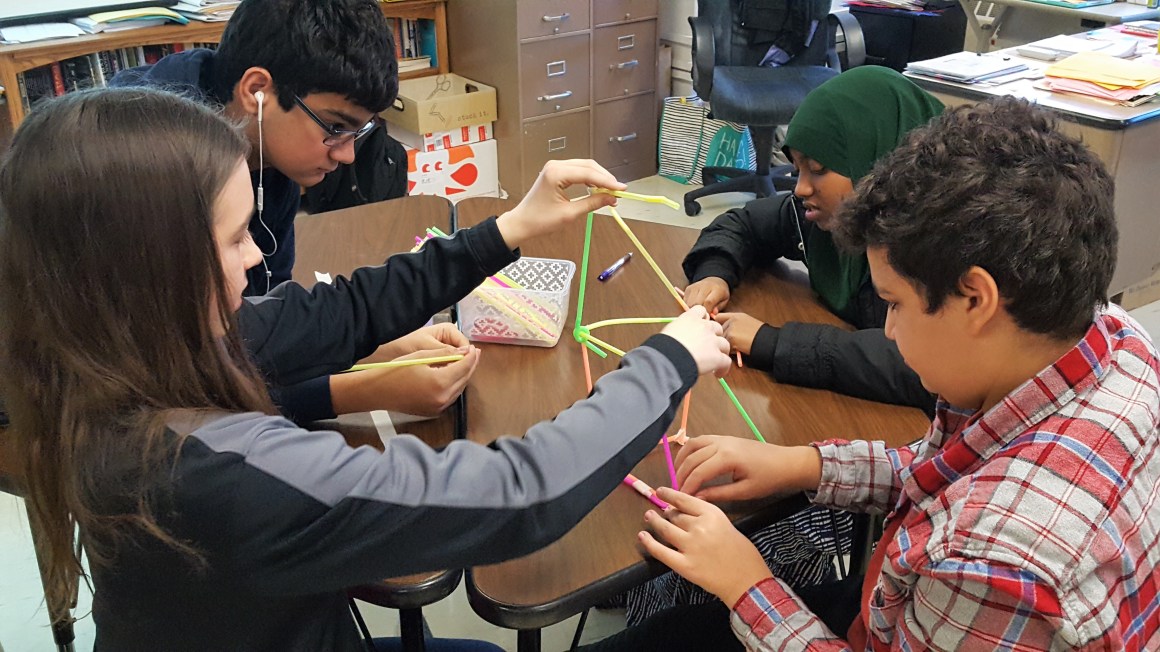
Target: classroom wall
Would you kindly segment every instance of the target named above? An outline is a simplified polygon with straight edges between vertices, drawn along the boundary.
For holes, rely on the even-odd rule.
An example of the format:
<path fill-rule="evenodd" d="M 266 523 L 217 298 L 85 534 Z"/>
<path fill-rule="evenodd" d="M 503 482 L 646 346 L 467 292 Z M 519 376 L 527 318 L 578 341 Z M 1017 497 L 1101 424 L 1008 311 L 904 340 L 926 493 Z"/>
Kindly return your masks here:
<path fill-rule="evenodd" d="M 1060 34 L 1074 34 L 1085 30 L 1079 19 L 1052 15 L 1041 12 L 1016 9 L 1009 9 L 1004 18 L 997 36 L 997 44 L 992 46 L 992 50 L 1016 46 Z M 964 49 L 976 51 L 975 40 L 969 28 Z M 977 12 L 982 16 L 986 15 L 986 6 L 990 3 L 982 2 L 983 8 Z"/>

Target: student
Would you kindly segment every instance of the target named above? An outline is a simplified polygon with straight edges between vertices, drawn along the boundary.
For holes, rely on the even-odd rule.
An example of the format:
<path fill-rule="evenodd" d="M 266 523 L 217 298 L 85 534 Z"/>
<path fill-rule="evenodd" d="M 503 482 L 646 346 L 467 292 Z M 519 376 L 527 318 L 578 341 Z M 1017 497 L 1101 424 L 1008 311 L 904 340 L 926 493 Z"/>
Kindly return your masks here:
<path fill-rule="evenodd" d="M 916 406 L 931 413 L 935 401 L 883 334 L 887 305 L 874 294 L 864 254 L 845 254 L 836 250 L 830 234 L 838 207 L 877 159 L 894 149 L 909 131 L 942 112 L 942 104 L 898 73 L 884 67 L 868 66 L 849 70 L 810 92 L 790 122 L 785 145 L 799 172 L 796 196 L 786 193 L 754 201 L 717 217 L 702 233 L 683 263 L 690 282 L 685 295 L 686 302 L 713 310 L 725 307 L 732 291 L 750 268 L 772 265 L 781 258 L 806 261 L 811 285 L 828 309 L 862 330 L 849 332 L 832 326 L 812 323 L 787 323 L 778 329 L 742 313 L 717 314 L 733 347 L 747 355 L 747 365 L 771 372 L 778 382 L 822 388 L 880 401 Z M 753 534 L 752 538 L 776 573 L 795 587 L 814 585 L 833 576 L 833 556 L 848 552 L 853 528 L 852 515 L 813 508 Z M 655 612 L 674 605 L 710 601 L 713 597 L 671 573 L 631 591 L 627 599 L 628 621 L 635 624 Z"/>
<path fill-rule="evenodd" d="M 1113 209 L 1113 181 L 1095 155 L 1078 141 L 1057 132 L 1046 113 L 1021 100 L 1008 97 L 950 110 L 876 165 L 838 221 L 839 242 L 867 251 L 874 284 L 890 309 L 885 331 L 939 401 L 933 425 L 915 446 L 888 450 L 880 442 L 831 440 L 811 447 L 758 446 L 738 438 L 699 437 L 679 454 L 681 493 L 660 490 L 674 510 L 644 518 L 656 535 L 639 534 L 649 553 L 731 604 L 735 638 L 751 650 L 984 650 L 1156 650 L 1160 644 L 1160 550 L 1159 359 L 1147 335 L 1122 309 L 1104 300 L 1116 261 L 1117 232 Z M 809 601 L 770 575 L 759 555 L 711 501 L 728 500 L 806 489 L 817 504 L 889 514 L 864 583 L 817 592 Z M 599 649 L 661 649 L 643 643 L 645 635 L 683 626 L 669 619 Z M 726 485 L 707 487 L 706 481 L 722 474 L 733 479 Z M 851 600 L 844 616 L 830 607 L 844 597 Z"/>
<path fill-rule="evenodd" d="M 355 159 L 355 141 L 375 127 L 375 116 L 393 102 L 398 90 L 397 66 L 391 30 L 375 0 L 246 0 L 231 17 L 217 50 L 195 49 L 166 56 L 154 65 L 130 69 L 117 74 L 109 85 L 159 87 L 178 92 L 219 108 L 225 116 L 242 123 L 250 146 L 249 166 L 252 185 L 260 200 L 249 224 L 250 233 L 263 255 L 260 263 L 247 271 L 246 295 L 263 294 L 290 278 L 295 258 L 294 219 L 299 208 L 300 188 L 319 184 L 327 172 Z M 282 412 L 301 423 L 330 418 L 337 414 L 387 409 L 426 416 L 438 414 L 460 394 L 479 360 L 474 352 L 461 361 L 440 367 L 414 367 L 390 370 L 380 369 L 304 380 L 303 384 L 275 389 L 275 399 Z M 468 340 L 454 328 L 438 326 L 396 344 L 385 354 L 432 356 L 467 346 Z"/>
<path fill-rule="evenodd" d="M 706 227 L 682 264 L 690 281 L 685 297 L 689 305 L 700 304 L 712 311 L 726 308 L 732 291 L 751 268 L 771 265 L 783 258 L 806 263 L 811 286 L 827 309 L 861 330 L 850 332 L 828 325 L 790 322 L 777 328 L 742 313 L 717 314 L 733 347 L 747 356 L 747 365 L 770 372 L 779 383 L 826 389 L 867 399 L 918 407 L 930 413 L 934 400 L 899 357 L 896 347 L 881 334 L 887 306 L 874 295 L 864 254 L 851 255 L 836 250 L 831 234 L 838 208 L 875 161 L 896 147 L 910 130 L 925 123 L 942 111 L 941 103 L 895 71 L 875 65 L 850 69 L 809 93 L 789 124 L 784 147 L 799 173 L 794 194 L 780 193 L 722 214 Z"/>
<path fill-rule="evenodd" d="M 243 300 L 247 268 L 259 264 L 261 253 L 246 231 L 254 197 L 247 179 L 245 139 L 208 109 L 171 94 L 141 88 L 71 93 L 35 110 L 17 131 L 0 170 L 0 375 L 38 541 L 50 606 L 64 606 L 82 571 L 73 543 L 77 527 L 92 567 L 97 650 L 362 650 L 342 589 L 390 576 L 491 563 L 529 553 L 563 535 L 619 483 L 635 463 L 652 451 L 698 373 L 728 369 L 728 344 L 702 307 L 690 311 L 625 357 L 622 368 L 600 379 L 592 396 L 529 431 L 525 439 L 506 437 L 487 447 L 460 440 L 437 452 L 408 435 L 392 439 L 383 451 L 349 448 L 338 433 L 305 431 L 276 414 L 234 321 L 248 322 L 257 361 L 284 382 L 338 370 L 423 320 L 435 306 L 453 302 L 515 258 L 520 243 L 578 222 L 583 214 L 615 202 L 600 194 L 572 203 L 564 193 L 572 184 L 624 188 L 592 161 L 552 161 L 517 208 L 468 230 L 308 292 L 291 281 L 256 299 Z"/>

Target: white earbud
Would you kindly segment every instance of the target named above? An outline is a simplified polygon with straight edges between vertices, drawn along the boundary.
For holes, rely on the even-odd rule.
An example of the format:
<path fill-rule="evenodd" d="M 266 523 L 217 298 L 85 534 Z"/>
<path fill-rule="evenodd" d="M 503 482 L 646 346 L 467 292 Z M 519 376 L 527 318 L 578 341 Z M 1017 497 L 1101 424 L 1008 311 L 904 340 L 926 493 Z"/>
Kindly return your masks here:
<path fill-rule="evenodd" d="M 260 90 L 253 93 L 257 102 L 258 148 L 259 159 L 258 182 L 256 197 L 256 205 L 259 222 L 269 235 L 273 243 L 273 250 L 268 253 L 261 251 L 263 258 L 263 264 L 267 280 L 266 292 L 269 293 L 272 274 L 268 266 L 266 258 L 275 254 L 278 249 L 278 243 L 271 230 L 265 223 L 263 218 L 264 200 L 264 152 L 263 129 L 263 109 L 265 94 Z"/>
<path fill-rule="evenodd" d="M 260 90 L 255 92 L 254 96 L 257 101 L 257 119 L 259 143 L 259 179 L 256 196 L 256 204 L 260 222 L 264 225 L 262 221 L 262 214 L 264 206 L 264 191 L 263 182 L 264 154 L 263 129 L 262 131 L 263 120 L 264 92 Z"/>

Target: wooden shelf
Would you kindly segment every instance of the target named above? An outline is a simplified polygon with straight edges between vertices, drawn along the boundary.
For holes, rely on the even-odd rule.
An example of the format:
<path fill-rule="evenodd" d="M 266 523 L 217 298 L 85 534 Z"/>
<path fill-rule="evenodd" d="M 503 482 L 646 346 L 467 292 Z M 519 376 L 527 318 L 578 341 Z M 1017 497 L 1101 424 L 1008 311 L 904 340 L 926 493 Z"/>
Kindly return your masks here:
<path fill-rule="evenodd" d="M 25 115 L 19 89 L 18 75 L 28 70 L 70 58 L 121 48 L 179 43 L 218 42 L 226 24 L 222 22 L 210 23 L 192 21 L 186 25 L 171 25 L 23 44 L 0 45 L 0 85 L 6 89 L 6 102 L 0 105 L 0 139 L 14 131 Z M 395 2 L 379 2 L 385 16 L 392 18 L 433 20 L 435 24 L 437 66 L 426 70 L 412 71 L 399 75 L 402 80 L 438 74 L 446 74 L 449 70 L 449 53 L 447 39 L 446 0 L 400 0 Z M 7 120 L 4 120 L 3 109 L 7 109 Z"/>

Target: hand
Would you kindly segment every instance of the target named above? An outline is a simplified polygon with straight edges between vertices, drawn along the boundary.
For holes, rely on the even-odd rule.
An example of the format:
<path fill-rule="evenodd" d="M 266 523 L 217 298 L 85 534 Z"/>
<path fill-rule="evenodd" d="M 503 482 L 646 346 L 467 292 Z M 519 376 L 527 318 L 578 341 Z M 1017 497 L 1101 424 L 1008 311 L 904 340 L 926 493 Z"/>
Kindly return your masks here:
<path fill-rule="evenodd" d="M 480 350 L 472 346 L 457 348 L 443 346 L 439 348 L 415 351 L 397 359 L 418 359 L 462 353 L 466 356 L 462 360 L 442 365 L 419 365 L 397 368 L 380 368 L 331 376 L 332 403 L 336 414 L 382 410 L 390 410 L 421 416 L 436 416 L 451 405 L 462 392 L 480 360 Z"/>
<path fill-rule="evenodd" d="M 753 342 L 757 334 L 764 322 L 744 313 L 720 313 L 714 316 L 715 320 L 723 325 L 723 333 L 733 349 L 737 350 L 746 355 L 751 353 Z"/>
<path fill-rule="evenodd" d="M 821 470 L 820 456 L 814 448 L 807 446 L 787 447 L 763 443 L 754 440 L 728 436 L 704 435 L 692 438 L 681 449 L 676 459 L 678 485 L 682 491 L 708 501 L 744 500 L 764 497 L 779 491 L 794 490 L 816 490 L 820 482 Z M 704 488 L 705 483 L 720 476 L 729 476 L 730 483 Z"/>
<path fill-rule="evenodd" d="M 418 351 L 440 349 L 446 346 L 458 348 L 470 346 L 470 341 L 452 323 L 442 323 L 418 329 L 407 335 L 386 344 L 380 348 L 379 354 L 389 359 L 394 359 Z"/>
<path fill-rule="evenodd" d="M 661 544 L 651 533 L 644 531 L 638 532 L 638 538 L 649 554 L 682 576 L 720 598 L 728 607 L 732 607 L 751 587 L 772 575 L 760 553 L 748 539 L 734 528 L 726 515 L 716 506 L 686 494 L 662 486 L 658 491 L 658 496 L 670 504 L 663 517 L 650 509 L 645 515 L 645 521 L 659 537 L 670 545 Z"/>
<path fill-rule="evenodd" d="M 723 309 L 727 304 L 731 295 L 728 284 L 725 280 L 718 277 L 708 277 L 687 286 L 684 292 L 684 299 L 688 305 L 702 305 L 710 312 Z"/>
<path fill-rule="evenodd" d="M 708 312 L 701 306 L 695 306 L 667 325 L 661 332 L 677 340 L 693 357 L 697 365 L 698 373 L 703 374 L 711 372 L 718 377 L 722 376 L 731 368 L 731 361 L 729 357 L 729 344 L 722 336 L 722 327 L 714 321 L 708 319 Z"/>
<path fill-rule="evenodd" d="M 553 232 L 591 212 L 607 206 L 616 205 L 615 196 L 602 193 L 592 194 L 572 202 L 564 191 L 575 184 L 623 191 L 626 186 L 596 162 L 585 159 L 548 161 L 531 189 L 516 207 L 499 217 L 497 223 L 505 243 L 512 249 L 517 248 L 530 239 Z"/>

